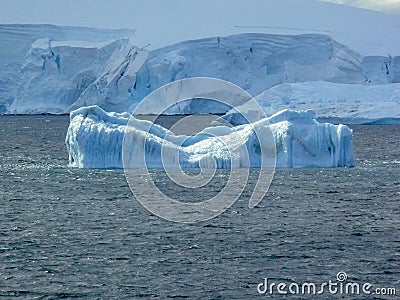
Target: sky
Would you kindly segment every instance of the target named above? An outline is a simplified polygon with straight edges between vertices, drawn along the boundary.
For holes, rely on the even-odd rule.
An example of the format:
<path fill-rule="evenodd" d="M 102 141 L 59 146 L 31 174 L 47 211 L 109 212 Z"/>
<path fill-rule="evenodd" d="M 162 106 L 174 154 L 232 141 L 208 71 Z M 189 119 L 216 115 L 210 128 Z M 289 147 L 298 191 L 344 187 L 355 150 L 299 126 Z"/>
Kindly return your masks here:
<path fill-rule="evenodd" d="M 400 0 L 329 0 L 325 0 L 328 2 L 332 2 L 342 4 L 369 9 L 373 10 L 382 11 L 394 14 L 400 16 Z"/>

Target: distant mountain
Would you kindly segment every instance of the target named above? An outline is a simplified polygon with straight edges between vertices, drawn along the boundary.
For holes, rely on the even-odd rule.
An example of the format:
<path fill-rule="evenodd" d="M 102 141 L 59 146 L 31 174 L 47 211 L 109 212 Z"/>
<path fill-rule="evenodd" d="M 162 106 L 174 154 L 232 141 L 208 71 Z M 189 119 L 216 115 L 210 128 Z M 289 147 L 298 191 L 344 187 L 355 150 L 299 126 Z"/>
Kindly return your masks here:
<path fill-rule="evenodd" d="M 187 40 L 191 40 L 215 36 L 226 36 L 250 32 L 257 33 L 286 35 L 311 34 L 325 34 L 363 56 L 379 55 L 377 56 L 399 55 L 400 35 L 400 18 L 383 13 L 327 2 L 311 0 L 206 0 L 199 1 L 171 0 L 165 1 L 148 0 L 144 1 L 127 1 L 123 8 L 132 16 L 129 20 L 124 19 L 124 25 L 137 30 L 132 42 L 141 47 L 150 44 L 149 49 L 156 49 Z"/>

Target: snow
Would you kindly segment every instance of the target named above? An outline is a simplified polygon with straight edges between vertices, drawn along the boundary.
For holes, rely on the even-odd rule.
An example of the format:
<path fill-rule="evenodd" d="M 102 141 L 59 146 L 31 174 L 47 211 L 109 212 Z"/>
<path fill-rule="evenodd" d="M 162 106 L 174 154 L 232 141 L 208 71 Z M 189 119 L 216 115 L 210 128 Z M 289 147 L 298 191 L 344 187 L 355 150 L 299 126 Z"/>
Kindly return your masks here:
<path fill-rule="evenodd" d="M 101 74 L 106 60 L 110 57 L 112 50 L 122 49 L 128 38 L 134 34 L 134 30 L 113 30 L 47 25 L 32 25 L 13 24 L 9 25 L 0 25 L 0 86 L 0 113 L 36 114 L 43 113 L 68 113 L 67 109 L 87 86 Z"/>
<path fill-rule="evenodd" d="M 400 82 L 400 75 L 397 71 L 400 67 L 400 59 L 392 58 L 371 59 L 362 57 L 347 47 L 336 42 L 328 36 L 315 34 L 290 36 L 258 34 L 243 34 L 225 37 L 214 37 L 203 39 L 186 41 L 163 48 L 147 52 L 139 49 L 136 58 L 123 60 L 120 69 L 129 69 L 132 64 L 137 64 L 134 68 L 135 72 L 115 72 L 117 80 L 104 80 L 104 76 L 110 78 L 110 72 L 106 73 L 100 79 L 95 81 L 81 94 L 76 102 L 68 109 L 74 109 L 86 105 L 99 105 L 107 111 L 129 111 L 151 92 L 163 85 L 179 79 L 194 77 L 212 77 L 227 80 L 241 87 L 252 95 L 256 95 L 269 88 L 279 84 L 321 80 L 339 83 L 378 84 L 385 84 L 395 82 Z M 225 113 L 227 107 L 213 106 L 208 101 L 194 107 L 189 101 L 185 104 L 179 105 L 169 111 L 170 114 Z M 146 113 L 154 113 L 150 107 Z M 125 83 L 120 86 L 120 81 Z"/>
<path fill-rule="evenodd" d="M 342 82 L 360 83 L 364 80 L 361 67 L 361 59 L 359 55 L 334 41 L 330 37 L 323 35 L 306 35 L 288 36 L 257 34 L 243 34 L 224 37 L 214 37 L 198 40 L 187 41 L 149 52 L 149 59 L 139 71 L 136 78 L 135 87 L 131 92 L 133 103 L 138 102 L 156 88 L 173 81 L 190 77 L 211 77 L 224 79 L 241 87 L 251 94 L 255 95 L 270 87 L 283 82 L 322 80 L 328 80 Z M 184 110 L 180 113 L 191 113 Z"/>
<path fill-rule="evenodd" d="M 81 27 L 63 26 L 47 25 L 43 24 L 39 25 L 27 24 L 0 24 L 0 39 L 2 47 L 0 49 L 0 66 L 2 69 L 9 64 L 20 64 L 24 57 L 36 40 L 42 40 L 48 38 L 56 43 L 60 41 L 76 41 L 92 43 L 98 43 L 132 37 L 135 31 L 130 29 L 120 29 L 116 30 Z"/>
<path fill-rule="evenodd" d="M 95 42 L 65 41 L 53 42 L 50 38 L 36 40 L 31 46 L 25 58 L 24 63 L 14 79 L 14 84 L 8 87 L 14 94 L 14 99 L 7 106 L 8 113 L 19 114 L 29 114 L 52 113 L 57 114 L 69 112 L 68 107 L 74 103 L 81 93 L 104 72 L 104 67 L 109 60 L 114 60 L 115 55 L 119 55 L 133 49 L 128 40 L 118 40 L 110 42 Z"/>
<path fill-rule="evenodd" d="M 94 5 L 89 1 L 73 2 L 57 10 L 39 3 L 35 3 L 34 12 L 30 16 L 28 11 L 32 6 L 14 5 L 14 18 L 10 13 L 12 5 L 3 5 L 0 15 L 3 22 L 9 23 L 15 20 L 22 20 L 52 24 L 68 24 L 78 26 L 87 26 L 105 28 L 134 28 L 136 32 L 132 39 L 133 44 L 142 47 L 150 43 L 150 49 L 155 49 L 186 40 L 215 36 L 225 36 L 247 32 L 252 32 L 287 35 L 310 33 L 328 34 L 339 42 L 348 46 L 363 56 L 372 55 L 398 55 L 400 40 L 399 18 L 382 13 L 342 5 L 310 0 L 221 0 L 217 1 L 213 0 L 192 1 L 176 0 L 161 1 L 157 0 L 148 0 L 144 1 L 124 1 L 122 5 L 113 3 Z M 76 16 L 77 11 L 82 18 Z M 339 1 L 344 3 L 349 1 Z"/>
<path fill-rule="evenodd" d="M 125 10 L 129 16 L 129 26 L 136 30 L 123 29 L 113 30 L 47 25 L 24 25 L 18 24 L 0 25 L 0 114 L 38 114 L 42 113 L 63 114 L 84 106 L 97 105 L 107 111 L 123 112 L 131 110 L 147 95 L 162 85 L 178 79 L 202 76 L 220 78 L 238 85 L 255 96 L 277 85 L 318 81 L 353 85 L 349 95 L 357 93 L 358 85 L 385 85 L 400 82 L 400 20 L 385 14 L 347 6 L 310 0 L 295 0 L 267 1 L 249 0 L 193 1 L 187 6 L 176 0 L 161 3 L 150 0 L 138 6 L 134 3 L 126 4 Z M 224 113 L 229 109 L 206 102 L 196 105 L 189 101 L 168 110 L 170 114 L 215 113 Z M 312 108 L 317 110 L 319 116 L 333 116 L 340 111 L 333 108 L 327 112 L 322 108 L 304 105 L 299 109 Z M 378 105 L 379 111 L 385 111 L 384 116 L 375 115 L 373 119 L 386 117 L 390 105 L 388 101 Z M 357 118 L 367 115 L 371 118 L 374 112 L 362 110 Z M 343 113 L 352 118 L 350 110 Z M 349 98 L 349 108 L 354 101 Z"/>
<path fill-rule="evenodd" d="M 334 120 L 345 120 L 349 123 L 399 123 L 400 119 L 400 83 L 380 85 L 344 84 L 319 81 L 314 82 L 294 83 L 288 83 L 275 86 L 259 94 L 255 98 L 263 109 L 266 115 L 270 115 L 277 111 L 287 108 L 294 110 L 302 110 L 310 108 L 316 111 L 319 118 L 324 118 Z M 242 119 L 236 114 L 234 109 L 228 112 L 224 118 L 235 124 L 242 123 Z M 242 112 L 248 110 L 246 103 L 236 108 Z M 260 114 L 257 110 L 253 114 Z M 263 117 L 260 115 L 254 118 Z"/>
<path fill-rule="evenodd" d="M 217 1 L 211 0 L 191 1 L 189 6 L 180 0 L 174 0 L 161 3 L 156 0 L 150 0 L 144 7 L 153 8 L 143 13 L 132 7 L 137 12 L 133 18 L 137 32 L 133 41 L 136 45 L 145 45 L 150 43 L 154 50 L 177 42 L 214 36 L 225 36 L 249 32 L 284 35 L 313 34 L 324 34 L 329 36 L 364 56 L 375 55 L 384 56 L 393 55 L 399 55 L 400 35 L 400 19 L 383 13 L 338 4 L 309 0 L 246 0 L 225 0 Z M 166 12 L 161 15 L 159 11 Z"/>
<path fill-rule="evenodd" d="M 67 113 L 82 106 L 97 105 L 108 111 L 124 112 L 129 111 L 151 92 L 163 85 L 179 79 L 191 77 L 211 77 L 224 79 L 241 87 L 251 94 L 256 95 L 271 87 L 284 83 L 290 83 L 321 80 L 339 83 L 372 84 L 385 84 L 393 82 L 400 82 L 400 73 L 396 70 L 400 65 L 400 60 L 395 58 L 368 58 L 368 62 L 357 53 L 333 40 L 329 36 L 314 34 L 289 36 L 258 34 L 243 34 L 225 37 L 215 37 L 198 40 L 188 41 L 151 51 L 132 46 L 129 40 L 123 39 L 110 42 L 53 41 L 49 38 L 35 40 L 31 45 L 20 69 L 10 73 L 4 73 L 0 79 L 4 84 L 0 92 L 0 112 L 12 114 Z M 230 108 L 205 102 L 201 105 L 194 105 L 189 101 L 168 110 L 169 114 L 224 113 Z M 152 107 L 145 113 L 152 114 Z"/>
<path fill-rule="evenodd" d="M 275 114 L 269 118 L 265 118 L 253 123 L 235 127 L 219 126 L 207 128 L 194 136 L 179 136 L 160 126 L 147 121 L 130 118 L 128 114 L 108 113 L 97 106 L 81 108 L 70 113 L 71 119 L 66 138 L 66 143 L 69 153 L 70 166 L 84 168 L 141 168 L 145 166 L 144 160 L 148 168 L 174 168 L 178 167 L 187 168 L 196 168 L 200 167 L 209 168 L 227 168 L 260 167 L 265 163 L 270 166 L 294 168 L 299 167 L 329 167 L 354 166 L 354 158 L 352 150 L 352 132 L 347 126 L 324 123 L 318 123 L 315 119 L 315 111 L 300 111 L 284 110 Z M 123 144 L 125 149 L 123 154 Z"/>

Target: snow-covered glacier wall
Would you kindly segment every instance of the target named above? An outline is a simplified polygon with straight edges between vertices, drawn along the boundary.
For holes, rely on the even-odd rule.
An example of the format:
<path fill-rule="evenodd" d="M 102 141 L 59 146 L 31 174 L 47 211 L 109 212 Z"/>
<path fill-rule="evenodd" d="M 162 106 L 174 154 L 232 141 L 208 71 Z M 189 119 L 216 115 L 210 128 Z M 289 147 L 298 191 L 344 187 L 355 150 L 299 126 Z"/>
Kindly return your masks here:
<path fill-rule="evenodd" d="M 148 60 L 138 73 L 135 84 L 131 92 L 133 101 L 137 102 L 153 90 L 169 82 L 189 77 L 200 77 L 205 76 L 219 78 L 233 83 L 243 88 L 251 94 L 255 95 L 275 85 L 285 82 L 291 82 L 321 80 L 356 83 L 363 80 L 360 55 L 324 35 L 309 35 L 287 36 L 260 34 L 242 34 L 225 37 L 216 37 L 184 42 L 156 50 L 150 52 Z"/>
<path fill-rule="evenodd" d="M 230 128 L 221 126 L 208 128 L 193 136 L 177 136 L 165 128 L 146 121 L 134 119 L 129 120 L 129 114 L 107 113 L 97 106 L 81 108 L 70 113 L 71 119 L 66 138 L 66 143 L 69 153 L 70 166 L 84 168 L 122 168 L 123 140 L 128 148 L 124 161 L 134 160 L 136 156 L 144 157 L 148 167 L 155 168 L 161 168 L 173 165 L 178 156 L 180 166 L 186 168 L 196 168 L 200 166 L 210 167 L 213 160 L 218 168 L 243 167 L 247 165 L 251 167 L 260 167 L 262 152 L 259 147 L 276 148 L 276 167 L 335 167 L 354 166 L 354 157 L 352 149 L 352 132 L 347 126 L 318 123 L 315 119 L 315 112 L 309 110 L 300 112 L 284 110 L 268 118 L 263 119 L 254 123 Z M 267 136 L 256 137 L 255 132 L 268 132 L 272 132 L 273 140 L 268 140 Z M 248 156 L 241 154 L 244 148 Z M 164 164 L 161 162 L 163 153 Z M 228 145 L 228 149 L 223 145 Z"/>
<path fill-rule="evenodd" d="M 148 94 L 162 85 L 178 79 L 199 76 L 220 78 L 236 84 L 252 94 L 256 95 L 278 84 L 322 80 L 338 83 L 378 84 L 400 82 L 399 63 L 399 56 L 388 56 L 364 57 L 326 35 L 318 34 L 285 35 L 257 34 L 243 34 L 186 41 L 150 51 L 132 45 L 128 37 L 133 36 L 133 31 L 125 30 L 109 30 L 41 25 L 0 25 L 1 56 L 0 65 L 0 114 L 68 113 L 77 108 L 90 105 L 97 105 L 108 111 L 124 112 L 129 110 Z M 178 106 L 170 113 L 190 113 L 205 112 L 222 113 L 226 112 L 226 107 L 203 106 L 193 105 L 189 102 L 182 106 Z"/>
<path fill-rule="evenodd" d="M 68 112 L 68 107 L 73 103 L 92 81 L 96 80 L 102 73 L 107 61 L 112 60 L 116 61 L 115 55 L 125 53 L 129 38 L 134 34 L 134 30 L 113 30 L 75 27 L 46 25 L 0 24 L 0 113 L 19 113 L 23 114 L 38 113 L 63 113 Z"/>
<path fill-rule="evenodd" d="M 212 77 L 222 79 L 233 83 L 248 91 L 251 95 L 256 95 L 274 86 L 284 83 L 291 83 L 323 80 L 336 83 L 381 84 L 400 81 L 395 70 L 397 65 L 396 59 L 392 59 L 384 65 L 386 70 L 382 73 L 382 63 L 386 58 L 368 63 L 368 59 L 362 57 L 357 53 L 326 35 L 316 34 L 290 35 L 248 34 L 216 37 L 187 41 L 150 51 L 146 60 L 142 59 L 143 63 L 142 67 L 138 68 L 138 59 L 134 60 L 130 59 L 123 62 L 121 69 L 129 70 L 131 64 L 137 64 L 132 68 L 138 72 L 123 72 L 119 74 L 122 80 L 127 78 L 125 87 L 116 89 L 114 83 L 103 81 L 94 81 L 71 108 L 72 110 L 85 105 L 99 105 L 109 111 L 127 111 L 151 92 L 163 85 L 177 80 L 192 77 Z M 194 106 L 189 103 L 183 106 L 177 106 L 175 110 L 168 113 L 201 113 L 206 112 L 223 113 L 225 108 L 213 107 L 205 107 L 209 110 L 204 112 L 204 106 Z"/>
<path fill-rule="evenodd" d="M 128 40 L 119 40 L 109 43 L 84 43 L 80 41 L 72 42 L 58 42 L 47 39 L 39 39 L 33 43 L 26 57 L 25 63 L 19 72 L 20 88 L 16 90 L 17 94 L 14 100 L 9 107 L 9 112 L 18 114 L 23 113 L 65 113 L 68 109 L 76 100 L 102 73 L 107 61 L 127 50 Z"/>
<path fill-rule="evenodd" d="M 315 110 L 319 118 L 323 118 L 348 123 L 358 124 L 373 123 L 392 123 L 399 124 L 400 120 L 400 101 L 400 83 L 396 83 L 379 85 L 349 84 L 335 83 L 323 81 L 311 81 L 313 82 L 291 83 L 286 83 L 275 86 L 255 96 L 255 100 L 262 107 L 264 114 L 269 115 L 286 108 L 293 110 L 304 110 L 310 107 Z M 229 111 L 223 118 L 233 123 L 242 123 L 243 119 L 237 111 L 243 112 L 248 110 L 249 105 L 246 103 Z M 258 119 L 263 116 L 262 111 L 252 111 Z"/>

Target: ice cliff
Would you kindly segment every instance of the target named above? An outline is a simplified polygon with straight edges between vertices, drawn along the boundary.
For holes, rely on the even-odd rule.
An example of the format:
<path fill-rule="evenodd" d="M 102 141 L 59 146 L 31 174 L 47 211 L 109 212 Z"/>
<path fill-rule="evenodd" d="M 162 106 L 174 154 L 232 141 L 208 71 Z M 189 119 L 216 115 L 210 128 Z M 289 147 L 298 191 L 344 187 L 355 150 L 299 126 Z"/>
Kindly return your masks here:
<path fill-rule="evenodd" d="M 270 88 L 281 84 L 323 80 L 335 83 L 347 83 L 369 85 L 384 84 L 400 82 L 400 56 L 363 56 L 325 34 L 278 35 L 257 33 L 249 33 L 185 41 L 157 49 L 150 50 L 133 46 L 130 37 L 134 32 L 126 30 L 102 30 L 44 25 L 0 25 L 0 42 L 6 46 L 1 48 L 0 79 L 0 114 L 10 114 L 67 113 L 82 106 L 97 105 L 107 111 L 123 112 L 128 111 L 139 102 L 142 98 L 162 85 L 178 79 L 199 76 L 215 77 L 235 83 L 253 95 L 259 94 Z M 169 113 L 225 113 L 227 108 L 217 106 L 193 105 L 189 102 Z"/>
<path fill-rule="evenodd" d="M 111 30 L 76 27 L 68 27 L 49 25 L 28 25 L 16 24 L 14 25 L 0 25 L 0 80 L 0 114 L 9 113 L 25 114 L 52 113 L 56 114 L 65 113 L 69 106 L 73 103 L 92 81 L 96 80 L 103 71 L 107 61 L 112 60 L 117 61 L 116 52 L 125 53 L 129 37 L 134 34 L 134 30 Z M 129 49 L 133 48 L 130 44 Z"/>

